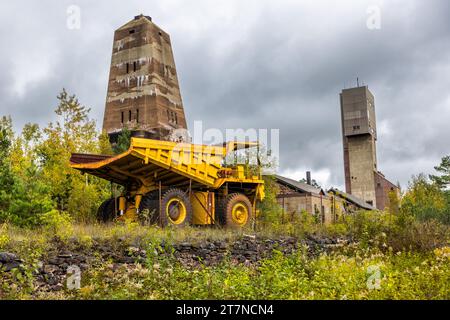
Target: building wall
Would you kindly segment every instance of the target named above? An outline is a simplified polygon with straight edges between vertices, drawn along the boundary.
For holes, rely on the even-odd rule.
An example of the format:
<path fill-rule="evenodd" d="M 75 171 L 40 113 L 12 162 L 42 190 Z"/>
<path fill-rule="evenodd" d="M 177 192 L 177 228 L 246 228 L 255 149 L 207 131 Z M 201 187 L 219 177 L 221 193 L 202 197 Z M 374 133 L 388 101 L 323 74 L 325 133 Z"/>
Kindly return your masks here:
<path fill-rule="evenodd" d="M 302 193 L 294 193 L 278 195 L 277 200 L 278 204 L 283 208 L 284 212 L 283 212 L 286 220 L 290 219 L 296 215 L 300 215 L 304 211 L 317 217 L 318 220 L 326 224 L 333 223 L 335 219 L 334 220 L 334 215 L 332 198 L 326 196 L 314 195 Z"/>
<path fill-rule="evenodd" d="M 389 207 L 390 205 L 389 193 L 394 192 L 395 192 L 398 198 L 400 197 L 400 189 L 395 185 L 389 181 L 380 173 L 375 173 L 376 192 L 377 202 L 377 207 L 378 209 L 383 210 Z"/>
<path fill-rule="evenodd" d="M 180 128 L 186 128 L 186 121 L 178 81 L 172 49 L 169 35 L 144 16 L 139 16 L 115 31 L 108 88 L 103 125 L 103 129 L 109 134 L 120 132 L 124 126 L 134 130 L 142 130 L 148 132 L 155 138 L 164 138 L 174 130 Z"/>
<path fill-rule="evenodd" d="M 279 193 L 277 196 L 277 203 L 283 208 L 284 222 L 287 222 L 297 215 L 300 215 L 302 211 L 305 211 L 312 215 L 317 216 L 318 220 L 326 224 L 330 224 L 338 221 L 340 217 L 351 214 L 364 209 L 340 196 L 336 195 L 331 192 L 326 195 L 303 193 L 297 191 L 283 185 L 279 184 Z"/>
<path fill-rule="evenodd" d="M 374 160 L 375 154 L 375 141 L 372 135 L 360 135 L 347 138 L 348 140 L 349 166 L 349 170 L 351 190 L 351 194 L 375 206 L 376 206 L 375 174 L 376 170 L 376 164 Z"/>

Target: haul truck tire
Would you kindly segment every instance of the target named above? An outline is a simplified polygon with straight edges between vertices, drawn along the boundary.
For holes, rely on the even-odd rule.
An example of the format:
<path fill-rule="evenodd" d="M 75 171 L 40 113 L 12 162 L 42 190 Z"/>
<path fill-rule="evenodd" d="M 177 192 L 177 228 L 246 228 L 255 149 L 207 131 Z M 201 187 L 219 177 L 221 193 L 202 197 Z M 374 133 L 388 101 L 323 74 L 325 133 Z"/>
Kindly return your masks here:
<path fill-rule="evenodd" d="M 107 200 L 103 202 L 102 202 L 97 211 L 96 217 L 98 222 L 103 222 L 103 211 L 106 205 L 110 200 L 109 198 L 108 200 Z"/>
<path fill-rule="evenodd" d="M 113 221 L 116 216 L 116 209 L 115 200 L 114 198 L 110 198 L 102 203 L 99 207 L 97 213 L 97 220 L 104 223 Z"/>
<path fill-rule="evenodd" d="M 160 221 L 162 226 L 173 225 L 173 226 L 182 227 L 191 224 L 192 220 L 192 206 L 189 198 L 185 193 L 185 192 L 179 189 L 170 189 L 163 193 L 161 200 L 161 214 Z"/>
<path fill-rule="evenodd" d="M 140 214 L 144 214 L 145 210 L 149 210 L 148 211 L 145 215 L 145 222 L 151 225 L 154 224 L 158 223 L 159 211 L 159 192 L 160 191 L 156 190 L 146 194 L 142 197 L 141 202 L 139 206 L 139 212 Z"/>
<path fill-rule="evenodd" d="M 218 209 L 218 214 L 219 222 L 223 225 L 232 228 L 242 228 L 250 225 L 251 221 L 252 211 L 252 205 L 248 197 L 243 194 L 239 193 L 234 193 L 229 195 L 224 199 L 222 201 Z"/>

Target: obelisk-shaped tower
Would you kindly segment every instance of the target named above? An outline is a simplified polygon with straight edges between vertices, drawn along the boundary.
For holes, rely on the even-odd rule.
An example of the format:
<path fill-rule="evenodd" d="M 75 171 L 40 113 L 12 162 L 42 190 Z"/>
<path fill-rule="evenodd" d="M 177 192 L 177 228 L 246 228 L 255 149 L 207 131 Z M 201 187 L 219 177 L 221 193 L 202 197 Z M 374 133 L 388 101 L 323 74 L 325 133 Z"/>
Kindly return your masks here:
<path fill-rule="evenodd" d="M 111 142 L 115 142 L 121 131 L 126 127 L 132 131 L 132 135 L 142 137 L 164 140 L 174 140 L 175 129 L 187 129 L 186 122 L 173 54 L 169 35 L 152 22 L 151 18 L 140 14 L 115 32 L 104 118 L 103 129 L 109 134 Z"/>

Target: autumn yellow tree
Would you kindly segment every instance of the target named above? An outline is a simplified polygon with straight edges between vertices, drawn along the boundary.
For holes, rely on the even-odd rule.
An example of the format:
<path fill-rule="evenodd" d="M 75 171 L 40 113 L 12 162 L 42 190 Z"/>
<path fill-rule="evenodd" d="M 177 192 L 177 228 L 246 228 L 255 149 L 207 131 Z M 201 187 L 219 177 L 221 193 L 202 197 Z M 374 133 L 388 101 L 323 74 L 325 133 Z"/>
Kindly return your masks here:
<path fill-rule="evenodd" d="M 401 209 L 402 217 L 411 216 L 421 221 L 432 219 L 438 220 L 442 222 L 447 222 L 449 213 L 448 211 L 447 200 L 445 194 L 436 183 L 430 182 L 425 175 L 421 174 L 414 177 L 410 183 L 407 191 L 403 197 L 401 203 Z"/>
<path fill-rule="evenodd" d="M 59 103 L 55 111 L 58 118 L 55 123 L 51 122 L 43 131 L 44 139 L 38 147 L 38 155 L 42 165 L 43 177 L 47 184 L 51 186 L 51 195 L 59 211 L 68 211 L 71 216 L 80 221 L 89 221 L 95 217 L 96 210 L 99 205 L 109 194 L 109 183 L 95 177 L 81 174 L 70 167 L 70 158 L 72 153 L 99 153 L 107 151 L 104 139 L 99 139 L 95 121 L 89 118 L 90 109 L 80 104 L 75 95 L 69 95 L 65 89 L 57 97 Z"/>

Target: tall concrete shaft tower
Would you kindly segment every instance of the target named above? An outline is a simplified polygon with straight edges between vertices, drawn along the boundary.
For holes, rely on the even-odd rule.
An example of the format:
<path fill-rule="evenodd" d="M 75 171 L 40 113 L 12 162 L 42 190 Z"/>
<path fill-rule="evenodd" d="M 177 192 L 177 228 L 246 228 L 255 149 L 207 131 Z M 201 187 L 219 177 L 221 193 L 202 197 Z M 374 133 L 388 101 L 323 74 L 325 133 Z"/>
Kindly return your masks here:
<path fill-rule="evenodd" d="M 169 35 L 152 22 L 151 17 L 140 15 L 115 31 L 113 48 L 103 126 L 104 130 L 109 134 L 111 142 L 115 142 L 125 126 L 136 136 L 165 140 L 173 140 L 181 137 L 173 137 L 183 129 L 187 129 L 186 122 L 173 54 Z"/>
<path fill-rule="evenodd" d="M 397 187 L 386 179 L 382 173 L 378 171 L 376 146 L 377 136 L 374 95 L 369 91 L 367 86 L 357 87 L 343 90 L 340 96 L 343 139 L 345 178 L 346 192 L 358 197 L 382 211 L 389 204 L 388 192 L 392 191 L 399 191 Z"/>

